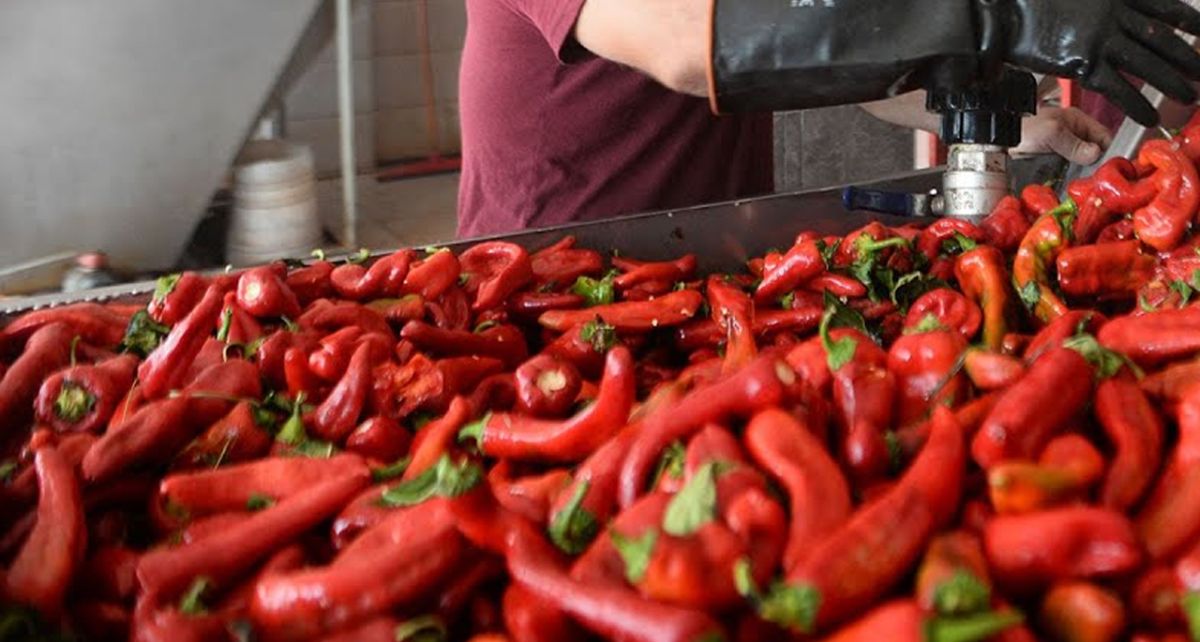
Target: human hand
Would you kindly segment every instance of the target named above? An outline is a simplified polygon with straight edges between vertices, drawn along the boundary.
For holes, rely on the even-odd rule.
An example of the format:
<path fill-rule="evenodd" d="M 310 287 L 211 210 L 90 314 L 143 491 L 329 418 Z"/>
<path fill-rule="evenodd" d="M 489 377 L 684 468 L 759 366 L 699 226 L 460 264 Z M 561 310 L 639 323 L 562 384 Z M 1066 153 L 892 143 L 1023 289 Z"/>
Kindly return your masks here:
<path fill-rule="evenodd" d="M 1035 154 L 1056 153 L 1073 163 L 1088 165 L 1095 163 L 1112 142 L 1112 135 L 1106 127 L 1077 108 L 1040 107 L 1036 115 L 1022 119 L 1022 143 L 1011 151 L 1016 154 Z"/>

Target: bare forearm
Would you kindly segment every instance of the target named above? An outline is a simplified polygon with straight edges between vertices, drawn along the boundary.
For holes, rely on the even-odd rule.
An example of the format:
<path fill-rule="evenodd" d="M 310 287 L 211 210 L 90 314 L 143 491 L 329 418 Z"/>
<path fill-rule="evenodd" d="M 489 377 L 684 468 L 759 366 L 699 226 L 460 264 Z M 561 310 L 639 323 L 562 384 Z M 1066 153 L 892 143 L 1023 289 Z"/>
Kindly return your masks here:
<path fill-rule="evenodd" d="M 709 22 L 710 0 L 586 0 L 576 23 L 574 36 L 581 45 L 598 56 L 638 69 L 673 90 L 697 96 L 707 96 L 707 61 L 709 49 Z"/>

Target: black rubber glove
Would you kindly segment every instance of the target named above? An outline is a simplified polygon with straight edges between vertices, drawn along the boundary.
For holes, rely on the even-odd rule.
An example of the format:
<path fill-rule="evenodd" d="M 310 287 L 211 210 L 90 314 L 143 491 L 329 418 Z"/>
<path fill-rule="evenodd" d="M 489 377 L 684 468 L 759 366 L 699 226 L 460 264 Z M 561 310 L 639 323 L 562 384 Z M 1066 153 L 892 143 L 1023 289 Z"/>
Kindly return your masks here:
<path fill-rule="evenodd" d="M 1156 124 L 1158 115 L 1118 71 L 1141 77 L 1168 95 L 1189 103 L 1196 98 L 1187 78 L 1200 78 L 1200 57 L 1168 27 L 1200 34 L 1200 14 L 1176 0 L 839 0 L 715 0 L 711 90 L 717 110 L 778 110 L 874 100 L 928 85 L 964 83 L 997 75 L 1004 62 L 1048 74 L 1079 79 L 1084 86 L 1104 94 L 1144 125 Z"/>

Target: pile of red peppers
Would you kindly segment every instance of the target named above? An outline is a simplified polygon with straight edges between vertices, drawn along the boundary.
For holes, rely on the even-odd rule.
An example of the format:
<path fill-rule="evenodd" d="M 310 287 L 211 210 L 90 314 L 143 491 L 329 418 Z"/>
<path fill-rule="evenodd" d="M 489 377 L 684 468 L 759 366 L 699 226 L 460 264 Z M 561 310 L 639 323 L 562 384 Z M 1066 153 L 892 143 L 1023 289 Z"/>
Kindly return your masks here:
<path fill-rule="evenodd" d="M 870 224 L 841 238 L 805 233 L 733 274 L 699 274 L 695 255 L 652 263 L 578 247 L 570 237 L 534 253 L 502 240 L 480 243 L 459 254 L 438 247 L 334 263 L 274 264 L 216 276 L 165 276 L 148 304 L 79 304 L 26 313 L 0 332 L 0 640 L 395 640 L 708 642 L 804 639 L 957 642 L 1200 640 L 1200 235 L 1194 234 L 1199 204 L 1200 120 L 1171 140 L 1157 140 L 1068 187 L 1068 201 L 1038 184 L 1004 200 L 980 226 L 947 218 L 922 228 Z"/>

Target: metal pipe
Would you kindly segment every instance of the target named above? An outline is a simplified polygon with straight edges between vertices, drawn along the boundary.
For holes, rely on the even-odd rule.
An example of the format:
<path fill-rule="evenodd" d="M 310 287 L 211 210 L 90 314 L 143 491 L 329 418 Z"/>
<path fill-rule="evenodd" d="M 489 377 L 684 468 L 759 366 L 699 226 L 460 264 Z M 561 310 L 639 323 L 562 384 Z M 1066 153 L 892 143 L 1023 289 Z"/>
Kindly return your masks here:
<path fill-rule="evenodd" d="M 357 245 L 357 214 L 355 134 L 352 70 L 351 25 L 351 0 L 336 0 L 336 47 L 337 69 L 338 110 L 340 145 L 340 164 L 342 184 L 343 226 L 342 240 L 344 244 L 353 247 Z"/>

